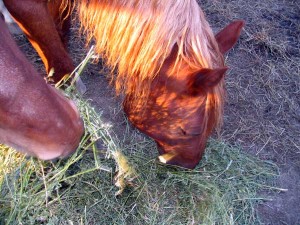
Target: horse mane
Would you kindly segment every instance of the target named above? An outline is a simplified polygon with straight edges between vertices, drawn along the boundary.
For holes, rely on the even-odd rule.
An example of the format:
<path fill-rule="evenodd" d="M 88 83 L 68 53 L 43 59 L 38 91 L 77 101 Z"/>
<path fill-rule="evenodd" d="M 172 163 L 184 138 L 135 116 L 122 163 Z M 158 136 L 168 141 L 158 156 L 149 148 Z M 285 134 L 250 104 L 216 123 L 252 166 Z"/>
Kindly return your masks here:
<path fill-rule="evenodd" d="M 75 7 L 75 5 L 71 3 L 73 1 L 71 0 L 62 0 L 60 5 L 59 10 L 61 12 L 60 16 L 61 16 L 60 20 L 63 21 L 72 13 Z M 65 12 L 64 16 L 63 13 L 63 12 Z"/>
<path fill-rule="evenodd" d="M 178 50 L 176 62 L 174 68 L 176 70 L 176 65 L 182 60 L 190 66 L 192 70 L 198 71 L 203 68 L 214 68 L 223 66 L 223 57 L 219 50 L 213 33 L 203 13 L 196 0 L 185 0 L 181 1 L 169 0 L 78 0 L 78 9 L 79 17 L 82 26 L 82 30 L 86 33 L 88 42 L 91 42 L 95 38 L 95 50 L 101 57 L 105 59 L 109 67 L 116 70 L 116 75 L 112 76 L 115 83 L 117 93 L 122 93 L 136 96 L 135 100 L 141 99 L 145 100 L 149 94 L 152 81 L 157 75 L 165 60 L 170 53 L 174 45 L 178 44 Z M 224 91 L 224 80 L 220 84 L 213 88 L 208 94 L 206 102 L 207 126 L 214 127 L 222 123 Z"/>

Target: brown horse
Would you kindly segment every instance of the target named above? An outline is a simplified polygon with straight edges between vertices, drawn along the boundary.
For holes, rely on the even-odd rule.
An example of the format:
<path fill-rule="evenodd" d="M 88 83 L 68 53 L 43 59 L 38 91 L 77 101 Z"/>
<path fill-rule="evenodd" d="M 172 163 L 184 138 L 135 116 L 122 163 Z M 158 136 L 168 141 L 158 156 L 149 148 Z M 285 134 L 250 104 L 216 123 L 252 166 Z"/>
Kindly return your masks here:
<path fill-rule="evenodd" d="M 42 78 L 35 70 L 18 48 L 11 36 L 1 16 L 0 19 L 0 38 L 1 42 L 0 47 L 0 143 L 4 143 L 30 155 L 36 156 L 41 159 L 46 160 L 66 156 L 75 151 L 80 141 L 83 131 L 83 124 L 75 105 L 55 89 L 46 83 Z"/>
<path fill-rule="evenodd" d="M 223 112 L 224 91 L 224 76 L 227 69 L 224 64 L 223 54 L 229 50 L 237 41 L 244 23 L 240 21 L 233 22 L 214 36 L 205 17 L 196 0 L 151 0 L 147 1 L 133 0 L 65 0 L 60 1 L 56 0 L 49 1 L 45 0 L 3 0 L 10 12 L 20 25 L 41 56 L 48 71 L 53 67 L 56 70 L 52 81 L 57 82 L 67 73 L 72 72 L 73 66 L 64 46 L 65 36 L 69 22 L 69 14 L 74 2 L 78 7 L 77 11 L 82 25 L 82 29 L 86 32 L 88 41 L 94 39 L 96 44 L 96 52 L 106 59 L 108 65 L 113 69 L 117 68 L 116 76 L 112 76 L 115 82 L 117 93 L 125 93 L 124 109 L 130 121 L 138 128 L 156 141 L 160 155 L 159 159 L 163 162 L 188 168 L 193 168 L 197 165 L 203 154 L 206 142 L 213 129 L 221 124 Z"/>

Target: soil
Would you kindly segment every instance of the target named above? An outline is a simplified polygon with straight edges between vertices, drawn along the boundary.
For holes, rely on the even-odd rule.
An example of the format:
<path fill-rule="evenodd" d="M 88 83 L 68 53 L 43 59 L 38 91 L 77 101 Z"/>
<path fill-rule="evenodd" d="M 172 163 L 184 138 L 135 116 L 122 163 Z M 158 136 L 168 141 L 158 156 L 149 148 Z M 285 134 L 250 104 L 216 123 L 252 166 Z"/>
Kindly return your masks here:
<path fill-rule="evenodd" d="M 246 151 L 262 159 L 269 160 L 277 164 L 280 172 L 277 185 L 285 191 L 270 195 L 264 193 L 270 201 L 262 202 L 257 209 L 264 224 L 286 224 L 293 225 L 300 224 L 300 100 L 300 76 L 299 72 L 300 42 L 300 6 L 299 1 L 249 1 L 201 1 L 204 9 L 212 26 L 219 29 L 232 20 L 237 19 L 245 20 L 246 26 L 238 45 L 228 55 L 227 64 L 231 69 L 226 79 L 228 97 L 225 109 L 225 121 L 221 135 L 223 140 L 232 144 L 240 146 Z"/>
<path fill-rule="evenodd" d="M 226 60 L 230 70 L 226 78 L 226 82 L 228 95 L 224 118 L 224 125 L 219 138 L 232 145 L 237 145 L 247 152 L 256 156 L 261 159 L 268 160 L 278 165 L 280 175 L 277 181 L 277 186 L 283 190 L 273 193 L 260 193 L 267 201 L 261 202 L 257 209 L 263 224 L 270 224 L 274 225 L 285 224 L 293 225 L 300 224 L 300 73 L 300 2 L 296 0 L 285 1 L 277 0 L 254 1 L 248 0 L 242 1 L 234 0 L 214 0 L 200 2 L 214 31 L 219 30 L 234 19 L 242 19 L 246 21 L 246 26 L 238 44 L 228 54 Z M 119 99 L 115 97 L 113 89 L 105 77 L 99 74 L 102 67 L 101 62 L 97 65 L 90 65 L 83 75 L 83 82 L 88 86 L 84 98 L 89 99 L 97 111 L 101 112 L 103 117 L 117 128 L 120 133 L 126 128 L 122 125 L 123 117 Z M 70 53 L 76 65 L 84 58 L 86 53 L 83 40 L 77 35 L 76 27 L 74 28 L 70 44 Z M 36 62 L 39 66 L 39 70 L 43 71 L 39 59 L 26 40 L 23 35 L 15 37 L 19 44 L 31 61 Z"/>

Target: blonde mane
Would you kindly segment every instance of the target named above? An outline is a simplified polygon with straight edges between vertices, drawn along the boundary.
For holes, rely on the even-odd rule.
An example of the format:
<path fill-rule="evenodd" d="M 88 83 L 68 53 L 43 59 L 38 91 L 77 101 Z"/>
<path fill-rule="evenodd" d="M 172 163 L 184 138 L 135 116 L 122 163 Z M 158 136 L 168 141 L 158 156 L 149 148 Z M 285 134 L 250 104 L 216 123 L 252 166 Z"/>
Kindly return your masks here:
<path fill-rule="evenodd" d="M 133 95 L 148 96 L 152 81 L 157 75 L 166 58 L 170 53 L 174 45 L 177 44 L 179 48 L 176 62 L 183 60 L 188 63 L 192 70 L 198 71 L 202 68 L 214 68 L 223 66 L 223 59 L 218 47 L 212 31 L 203 13 L 196 0 L 79 0 L 78 9 L 80 21 L 87 36 L 88 41 L 95 39 L 95 51 L 103 57 L 111 68 L 116 69 L 116 75 L 114 78 L 117 93 L 123 93 Z M 208 95 L 206 103 L 207 112 L 215 114 L 206 117 L 213 116 L 216 120 L 214 125 L 218 124 L 222 121 L 224 88 L 223 81 L 219 85 L 212 90 Z"/>

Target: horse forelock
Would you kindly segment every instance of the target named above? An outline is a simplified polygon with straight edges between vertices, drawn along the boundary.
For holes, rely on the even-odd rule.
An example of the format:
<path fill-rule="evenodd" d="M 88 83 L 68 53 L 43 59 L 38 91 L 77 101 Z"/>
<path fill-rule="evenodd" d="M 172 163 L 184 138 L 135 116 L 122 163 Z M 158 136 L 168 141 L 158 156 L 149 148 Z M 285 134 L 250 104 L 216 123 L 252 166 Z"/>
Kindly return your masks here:
<path fill-rule="evenodd" d="M 165 60 L 170 53 L 174 45 L 178 44 L 178 52 L 176 62 L 179 63 L 183 60 L 195 71 L 203 68 L 215 68 L 220 66 L 223 61 L 222 56 L 218 50 L 217 44 L 212 31 L 203 13 L 196 0 L 186 0 L 182 1 L 166 0 L 151 0 L 147 1 L 135 0 L 78 0 L 78 11 L 83 30 L 87 35 L 88 42 L 95 38 L 95 51 L 105 59 L 111 68 L 117 68 L 117 73 L 114 78 L 117 93 L 124 93 L 133 96 L 132 100 L 134 104 L 141 104 L 140 100 L 144 102 L 149 94 L 152 82 L 157 75 Z M 217 121 L 213 123 L 207 122 L 208 126 L 214 126 L 221 124 L 223 112 L 223 103 L 224 89 L 222 81 L 219 85 L 213 88 L 208 95 L 206 103 L 206 120 Z M 176 70 L 176 63 L 173 70 Z"/>

